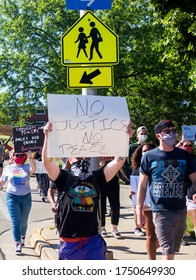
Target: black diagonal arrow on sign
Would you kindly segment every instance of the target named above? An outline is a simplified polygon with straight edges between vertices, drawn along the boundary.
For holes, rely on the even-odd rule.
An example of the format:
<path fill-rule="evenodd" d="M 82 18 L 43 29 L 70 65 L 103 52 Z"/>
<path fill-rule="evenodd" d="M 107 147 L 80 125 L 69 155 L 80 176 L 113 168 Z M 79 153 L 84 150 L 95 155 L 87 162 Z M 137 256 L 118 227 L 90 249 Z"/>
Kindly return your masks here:
<path fill-rule="evenodd" d="M 93 83 L 91 80 L 101 74 L 100 70 L 98 69 L 95 70 L 91 73 L 89 74 L 88 75 L 86 71 L 84 72 L 82 77 L 80 81 L 80 83 L 90 84 L 94 84 Z"/>

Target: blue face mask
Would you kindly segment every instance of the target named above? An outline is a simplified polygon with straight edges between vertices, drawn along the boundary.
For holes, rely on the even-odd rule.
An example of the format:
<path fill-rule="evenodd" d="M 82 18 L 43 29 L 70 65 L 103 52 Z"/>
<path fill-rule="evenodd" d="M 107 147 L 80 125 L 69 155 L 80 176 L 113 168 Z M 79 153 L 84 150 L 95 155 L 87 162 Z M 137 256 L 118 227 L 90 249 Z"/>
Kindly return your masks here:
<path fill-rule="evenodd" d="M 170 134 L 163 134 L 161 139 L 165 145 L 167 145 L 169 147 L 173 147 L 175 145 L 177 138 L 176 139 L 176 134 L 171 132 Z"/>

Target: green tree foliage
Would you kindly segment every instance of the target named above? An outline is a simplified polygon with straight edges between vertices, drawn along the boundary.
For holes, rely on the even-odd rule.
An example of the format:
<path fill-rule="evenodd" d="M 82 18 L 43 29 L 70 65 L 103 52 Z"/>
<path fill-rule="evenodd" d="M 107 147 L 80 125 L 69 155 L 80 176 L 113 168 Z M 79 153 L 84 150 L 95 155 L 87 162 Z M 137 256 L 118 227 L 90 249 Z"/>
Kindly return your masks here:
<path fill-rule="evenodd" d="M 191 60 L 196 53 L 196 45 L 195 41 L 196 31 L 196 2 L 193 0 L 184 0 L 180 1 L 176 0 L 151 0 L 151 2 L 154 6 L 159 15 L 163 18 L 163 23 L 165 26 L 165 30 L 167 33 L 167 40 L 166 45 L 169 45 L 171 49 L 175 47 L 176 51 L 181 58 L 191 58 Z"/>
<path fill-rule="evenodd" d="M 164 60 L 168 58 L 173 60 L 177 62 L 180 60 L 188 60 L 191 65 L 189 72 L 189 76 L 192 80 L 191 88 L 196 88 L 195 79 L 195 73 L 196 63 L 195 59 L 196 55 L 196 2 L 193 0 L 184 0 L 180 1 L 176 0 L 149 0 L 154 6 L 157 13 L 157 17 L 161 20 L 164 26 L 164 32 L 162 40 L 160 40 L 160 44 L 165 45 L 164 51 L 162 56 Z"/>
<path fill-rule="evenodd" d="M 155 5 L 145 0 L 113 0 L 112 9 L 107 11 L 95 11 L 96 15 L 120 37 L 120 63 L 114 67 L 115 73 L 115 86 L 111 89 L 98 89 L 98 95 L 126 96 L 128 103 L 131 119 L 135 127 L 146 124 L 151 130 L 155 123 L 164 118 L 170 118 L 174 120 L 179 130 L 182 124 L 196 124 L 194 76 L 193 66 L 195 62 L 190 52 L 187 56 L 191 59 L 185 59 L 185 50 L 183 59 L 175 53 L 179 43 L 175 40 L 173 48 L 169 49 L 168 45 L 172 46 L 172 41 L 167 32 L 167 26 L 163 23 L 162 14 L 158 13 Z M 0 35 L 0 84 L 1 88 L 0 103 L 1 108 L 0 115 L 0 124 L 11 123 L 10 107 L 14 108 L 11 113 L 21 115 L 23 110 L 29 108 L 31 112 L 46 98 L 47 93 L 74 94 L 81 94 L 81 91 L 67 89 L 66 68 L 61 65 L 60 52 L 60 38 L 80 16 L 78 11 L 66 10 L 65 0 L 3 0 L 0 9 L 0 22 L 1 26 Z M 25 117 L 21 117 L 25 122 Z"/>
<path fill-rule="evenodd" d="M 163 25 L 162 20 L 156 13 L 154 6 L 150 5 L 148 1 L 114 1 L 112 10 L 106 14 L 102 12 L 105 22 L 120 35 L 120 61 L 119 65 L 115 67 L 115 87 L 111 92 L 112 95 L 117 95 L 126 96 L 128 101 L 131 119 L 136 127 L 142 124 L 146 124 L 152 131 L 154 124 L 161 119 L 168 118 L 173 119 L 180 131 L 182 123 L 196 124 L 195 91 L 192 85 L 195 81 L 191 79 L 192 67 L 192 60 L 175 59 L 171 56 L 164 59 L 165 47 L 163 43 L 166 38 L 165 26 Z"/>
<path fill-rule="evenodd" d="M 0 117 L 0 122 L 3 123 L 7 120 L 9 123 L 10 115 L 9 109 L 12 108 L 12 115 L 17 119 L 18 114 L 21 120 L 24 120 L 20 110 L 30 109 L 31 113 L 35 107 L 41 105 L 41 100 L 46 97 L 46 93 L 65 93 L 66 87 L 65 68 L 61 67 L 60 52 L 60 37 L 78 17 L 78 13 L 75 12 L 65 11 L 65 1 L 53 0 L 33 0 L 29 1 L 23 0 L 15 0 L 11 1 L 3 0 L 0 9 L 0 22 L 1 26 L 0 33 L 0 82 L 2 94 L 0 100 L 1 107 L 3 113 Z"/>

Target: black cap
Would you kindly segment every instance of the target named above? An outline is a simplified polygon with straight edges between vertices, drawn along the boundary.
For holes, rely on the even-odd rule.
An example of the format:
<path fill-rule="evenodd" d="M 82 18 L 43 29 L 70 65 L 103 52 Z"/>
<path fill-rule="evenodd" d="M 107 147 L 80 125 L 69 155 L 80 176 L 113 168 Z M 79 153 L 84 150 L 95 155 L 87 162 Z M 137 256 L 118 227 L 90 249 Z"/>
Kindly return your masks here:
<path fill-rule="evenodd" d="M 169 120 L 164 120 L 162 121 L 161 121 L 156 125 L 154 129 L 155 129 L 155 134 L 156 134 L 160 133 L 163 129 L 171 127 L 174 127 L 173 123 Z"/>

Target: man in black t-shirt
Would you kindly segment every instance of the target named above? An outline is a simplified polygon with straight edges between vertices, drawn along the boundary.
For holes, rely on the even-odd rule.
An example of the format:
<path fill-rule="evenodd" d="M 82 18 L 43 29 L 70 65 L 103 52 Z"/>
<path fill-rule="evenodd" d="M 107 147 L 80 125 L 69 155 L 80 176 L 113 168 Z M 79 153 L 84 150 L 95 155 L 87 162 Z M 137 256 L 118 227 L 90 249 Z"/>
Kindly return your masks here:
<path fill-rule="evenodd" d="M 163 259 L 168 260 L 173 260 L 176 252 L 178 252 L 180 248 L 181 242 L 186 226 L 186 180 L 188 176 L 192 182 L 192 186 L 196 189 L 196 167 L 188 152 L 179 148 L 175 147 L 176 139 L 176 134 L 173 123 L 169 120 L 165 120 L 158 123 L 155 127 L 155 131 L 156 137 L 159 141 L 159 147 L 156 148 L 144 154 L 140 168 L 140 179 L 138 188 L 137 211 L 137 218 L 138 226 L 145 227 L 145 220 L 142 214 L 142 209 L 148 183 L 149 183 L 151 200 L 151 208 L 153 212 L 153 218 L 155 226 L 155 229 L 159 244 L 162 250 Z M 196 201 L 196 195 L 192 198 Z"/>

